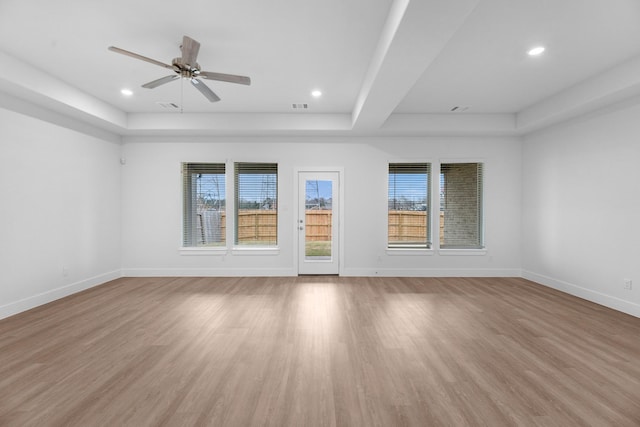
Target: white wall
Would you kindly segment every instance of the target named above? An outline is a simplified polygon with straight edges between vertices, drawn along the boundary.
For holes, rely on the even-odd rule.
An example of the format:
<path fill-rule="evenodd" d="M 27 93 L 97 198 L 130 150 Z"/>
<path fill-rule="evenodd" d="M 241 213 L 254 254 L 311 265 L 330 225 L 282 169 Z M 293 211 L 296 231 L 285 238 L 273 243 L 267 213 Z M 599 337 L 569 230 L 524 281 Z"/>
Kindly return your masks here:
<path fill-rule="evenodd" d="M 586 117 L 527 136 L 523 146 L 523 268 L 525 277 L 561 290 L 640 317 L 640 178 L 640 120 L 640 106 L 627 106 L 596 116 Z M 633 279 L 632 291 L 623 289 L 623 278 Z"/>
<path fill-rule="evenodd" d="M 5 317 L 120 276 L 120 146 L 17 113 L 0 108 L 0 318 Z"/>
<path fill-rule="evenodd" d="M 294 223 L 295 219 L 294 170 L 299 167 L 338 167 L 344 169 L 344 263 L 341 270 L 344 275 L 415 275 L 438 276 L 448 275 L 475 276 L 481 275 L 520 276 L 521 143 L 518 138 L 377 138 L 315 139 L 290 137 L 283 139 L 249 137 L 192 141 L 178 140 L 155 142 L 144 139 L 128 139 L 123 147 L 126 164 L 123 168 L 123 270 L 125 275 L 296 275 Z M 388 254 L 386 250 L 387 204 L 387 168 L 390 161 L 438 161 L 455 159 L 485 161 L 485 204 L 487 253 L 482 256 L 442 256 L 436 252 L 430 256 L 400 256 Z M 225 255 L 201 256 L 186 256 L 179 253 L 181 241 L 181 162 L 221 162 L 225 161 L 262 161 L 279 163 L 279 253 L 275 255 L 238 255 L 229 251 Z"/>

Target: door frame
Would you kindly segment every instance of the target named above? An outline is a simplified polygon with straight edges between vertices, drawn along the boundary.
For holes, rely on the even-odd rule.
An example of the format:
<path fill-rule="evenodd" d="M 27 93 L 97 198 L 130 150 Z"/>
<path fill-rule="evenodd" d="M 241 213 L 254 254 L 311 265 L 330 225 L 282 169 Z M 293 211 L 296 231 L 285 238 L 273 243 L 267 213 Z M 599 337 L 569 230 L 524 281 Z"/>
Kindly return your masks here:
<path fill-rule="evenodd" d="M 338 227 L 338 275 L 342 277 L 344 269 L 344 175 L 344 167 L 313 167 L 298 167 L 294 168 L 293 187 L 294 192 L 295 208 L 293 227 L 295 239 L 294 262 L 296 274 L 300 276 L 299 268 L 300 254 L 301 252 L 298 225 L 298 216 L 300 203 L 304 203 L 304 200 L 300 200 L 299 177 L 300 173 L 318 173 L 322 172 L 337 173 L 338 177 L 337 187 L 338 205 L 338 210 L 333 212 L 334 220 Z"/>

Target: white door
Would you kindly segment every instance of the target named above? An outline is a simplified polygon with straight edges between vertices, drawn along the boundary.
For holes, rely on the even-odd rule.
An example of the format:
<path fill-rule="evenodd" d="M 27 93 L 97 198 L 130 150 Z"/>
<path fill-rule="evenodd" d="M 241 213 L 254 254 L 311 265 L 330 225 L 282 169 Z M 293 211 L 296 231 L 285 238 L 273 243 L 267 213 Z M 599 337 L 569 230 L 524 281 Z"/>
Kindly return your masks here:
<path fill-rule="evenodd" d="M 297 221 L 298 239 L 298 273 L 303 275 L 307 274 L 316 275 L 328 275 L 339 274 L 338 238 L 339 216 L 339 172 L 308 172 L 298 172 L 298 217 Z"/>

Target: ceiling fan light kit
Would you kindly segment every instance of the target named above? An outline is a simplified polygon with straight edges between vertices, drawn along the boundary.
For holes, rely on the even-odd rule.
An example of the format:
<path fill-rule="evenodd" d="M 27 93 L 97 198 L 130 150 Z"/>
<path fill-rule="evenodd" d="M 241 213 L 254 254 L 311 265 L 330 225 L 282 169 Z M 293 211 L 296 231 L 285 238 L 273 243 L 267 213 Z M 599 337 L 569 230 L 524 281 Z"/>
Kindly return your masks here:
<path fill-rule="evenodd" d="M 118 53 L 160 66 L 174 71 L 174 74 L 157 79 L 142 85 L 143 88 L 152 89 L 180 78 L 188 79 L 193 87 L 194 87 L 211 102 L 216 102 L 221 100 L 201 79 L 205 79 L 246 85 L 250 85 L 251 81 L 249 77 L 237 75 L 203 71 L 197 62 L 197 58 L 200 46 L 199 42 L 185 35 L 181 46 L 182 56 L 173 59 L 171 64 L 167 64 L 111 45 L 108 50 Z"/>

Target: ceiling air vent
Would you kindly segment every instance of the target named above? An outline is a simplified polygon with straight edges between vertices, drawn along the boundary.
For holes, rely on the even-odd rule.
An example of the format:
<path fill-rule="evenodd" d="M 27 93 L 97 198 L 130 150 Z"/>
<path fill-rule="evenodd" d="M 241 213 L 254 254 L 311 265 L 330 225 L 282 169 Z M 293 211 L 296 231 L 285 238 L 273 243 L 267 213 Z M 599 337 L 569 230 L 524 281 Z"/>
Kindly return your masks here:
<path fill-rule="evenodd" d="M 468 106 L 456 106 L 450 109 L 451 112 L 463 112 L 467 111 L 470 107 Z"/>
<path fill-rule="evenodd" d="M 292 106 L 293 109 L 308 109 L 308 104 L 306 103 L 293 103 Z"/>
<path fill-rule="evenodd" d="M 176 104 L 172 102 L 156 102 L 156 104 L 162 107 L 162 108 L 174 110 L 175 109 L 179 109 L 179 106 Z"/>

